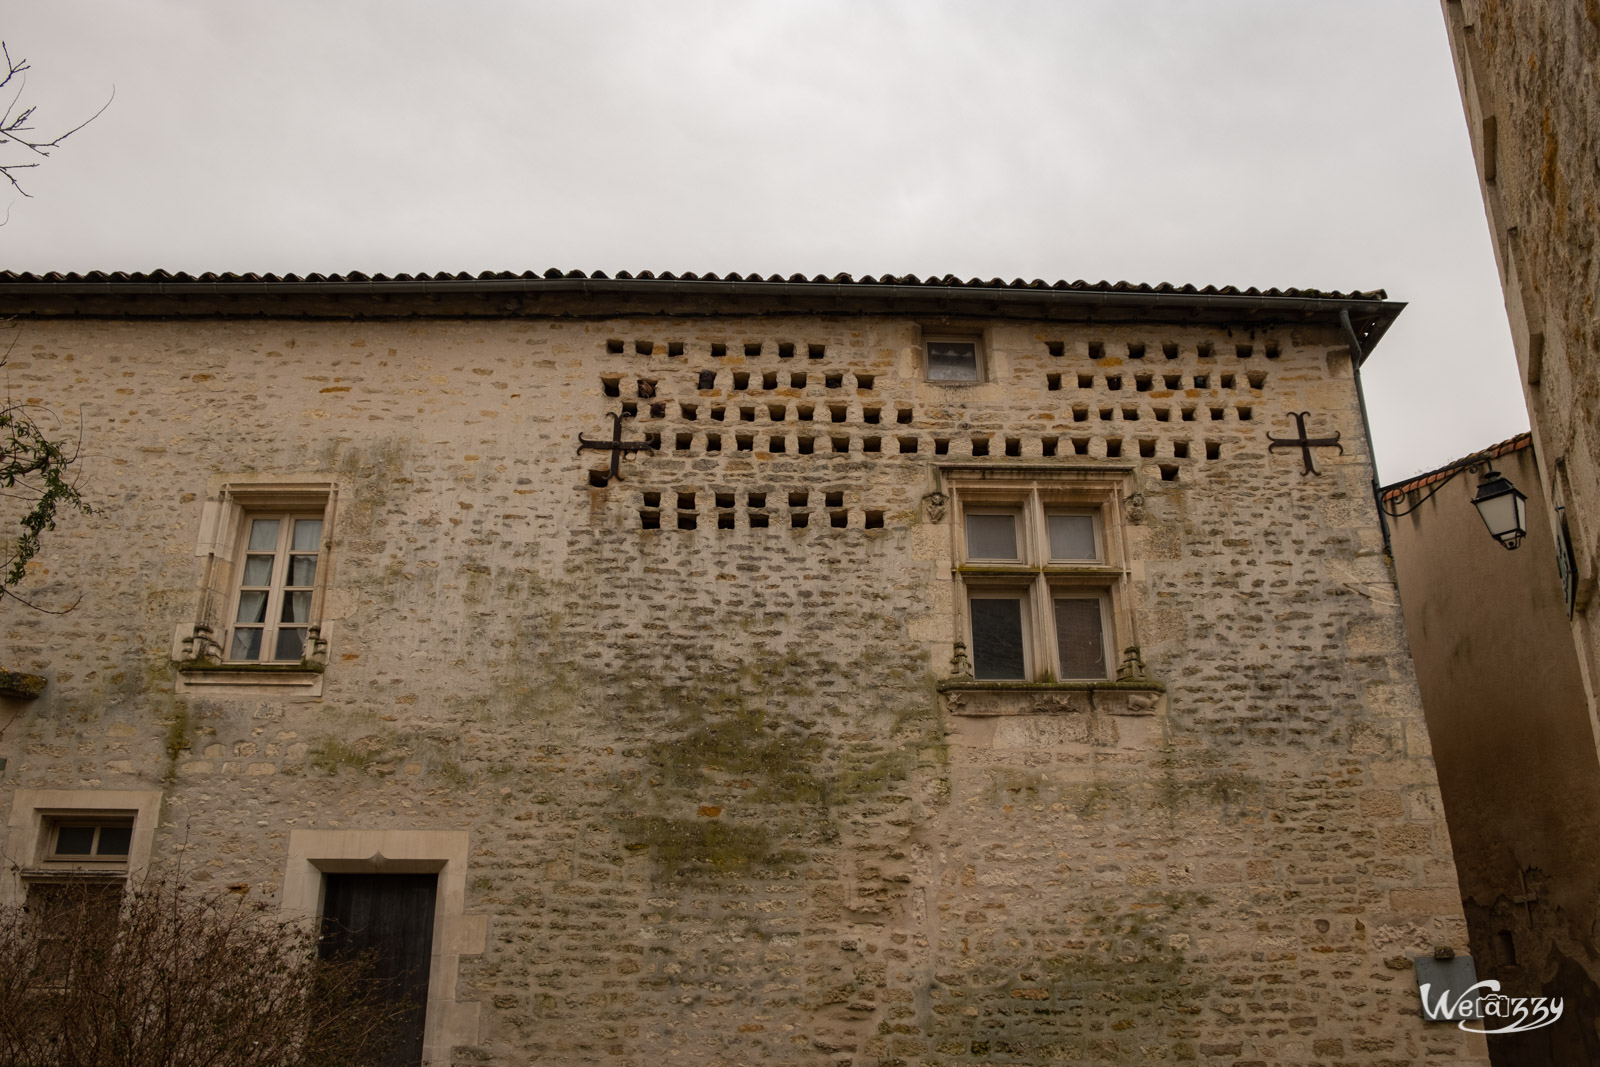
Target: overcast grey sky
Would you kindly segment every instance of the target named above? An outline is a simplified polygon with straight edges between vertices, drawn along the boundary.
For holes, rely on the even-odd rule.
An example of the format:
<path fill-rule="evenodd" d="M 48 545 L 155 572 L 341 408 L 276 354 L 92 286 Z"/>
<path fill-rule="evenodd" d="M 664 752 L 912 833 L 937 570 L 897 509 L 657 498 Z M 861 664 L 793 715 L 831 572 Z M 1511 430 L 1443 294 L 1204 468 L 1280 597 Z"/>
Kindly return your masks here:
<path fill-rule="evenodd" d="M 1359 289 L 1382 288 L 1410 305 L 1368 364 L 1366 379 L 1382 478 L 1390 482 L 1510 436 L 1528 425 L 1437 0 L 1008 2 L 781 2 L 294 2 L 24 0 L 8 4 L 0 36 L 34 66 L 26 89 L 44 127 L 69 127 L 117 92 L 112 107 L 28 176 L 0 234 L 0 266 L 15 270 L 462 271 L 541 269 L 903 273 Z"/>

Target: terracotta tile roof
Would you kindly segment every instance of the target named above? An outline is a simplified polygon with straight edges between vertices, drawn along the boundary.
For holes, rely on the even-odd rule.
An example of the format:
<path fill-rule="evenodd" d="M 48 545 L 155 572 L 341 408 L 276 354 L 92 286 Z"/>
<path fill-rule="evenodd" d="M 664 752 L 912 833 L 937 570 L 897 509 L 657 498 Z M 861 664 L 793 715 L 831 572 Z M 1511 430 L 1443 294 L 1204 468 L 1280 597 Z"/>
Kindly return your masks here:
<path fill-rule="evenodd" d="M 1446 480 L 1463 468 L 1524 449 L 1532 447 L 1531 432 L 1525 432 L 1480 451 L 1454 461 L 1434 470 L 1380 489 L 1383 501 L 1397 500 L 1411 492 L 1423 489 Z"/>
<path fill-rule="evenodd" d="M 1037 290 L 1194 295 L 1251 296 L 1381 302 L 1388 298 L 1384 290 L 1343 292 L 1295 288 L 1249 288 L 1098 281 L 1054 281 L 1014 279 L 962 279 L 954 275 L 920 277 L 916 275 L 865 275 L 859 279 L 848 273 L 808 276 L 801 274 L 782 275 L 651 272 L 564 271 L 552 268 L 543 272 L 421 273 L 371 274 L 355 271 L 342 274 L 203 273 L 198 275 L 160 270 L 145 272 L 29 273 L 0 270 L 0 284 L 199 283 L 321 284 L 391 282 L 454 282 L 552 279 L 734 282 L 797 285 L 913 286 L 997 290 Z"/>

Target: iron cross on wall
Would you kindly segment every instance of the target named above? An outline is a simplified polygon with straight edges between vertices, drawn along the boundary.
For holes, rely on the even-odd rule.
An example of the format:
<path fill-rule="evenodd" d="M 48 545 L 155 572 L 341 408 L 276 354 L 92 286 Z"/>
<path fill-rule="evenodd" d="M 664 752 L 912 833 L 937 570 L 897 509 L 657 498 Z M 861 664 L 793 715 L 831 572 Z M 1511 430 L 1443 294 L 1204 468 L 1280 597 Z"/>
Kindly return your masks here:
<path fill-rule="evenodd" d="M 623 418 L 635 417 L 626 413 L 609 413 L 614 421 L 613 438 L 609 441 L 590 441 L 580 433 L 578 451 L 586 449 L 607 450 L 611 452 L 609 471 L 601 485 L 607 485 L 614 480 L 620 480 L 620 461 L 623 454 L 646 450 L 655 450 L 659 446 L 647 441 L 623 441 L 621 427 Z"/>
<path fill-rule="evenodd" d="M 1297 422 L 1298 438 L 1290 439 L 1278 439 L 1268 433 L 1269 452 L 1280 447 L 1289 448 L 1297 447 L 1301 449 L 1305 469 L 1302 474 L 1318 475 L 1320 473 L 1315 467 L 1310 449 L 1314 446 L 1337 447 L 1341 456 L 1343 452 L 1339 431 L 1335 431 L 1331 437 L 1309 438 L 1304 421 L 1310 412 L 1290 412 Z"/>

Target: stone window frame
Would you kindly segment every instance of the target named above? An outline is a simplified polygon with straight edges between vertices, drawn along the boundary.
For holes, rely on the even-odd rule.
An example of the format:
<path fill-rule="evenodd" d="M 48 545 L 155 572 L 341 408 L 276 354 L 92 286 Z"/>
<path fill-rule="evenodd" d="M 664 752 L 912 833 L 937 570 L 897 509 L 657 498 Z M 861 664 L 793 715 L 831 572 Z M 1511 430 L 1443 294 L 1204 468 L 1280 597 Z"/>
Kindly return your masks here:
<path fill-rule="evenodd" d="M 18 789 L 12 794 L 5 846 L 6 877 L 0 879 L 0 906 L 24 902 L 29 884 L 78 880 L 121 881 L 138 879 L 149 866 L 162 800 L 161 791 Z M 51 856 L 49 852 L 56 827 L 61 820 L 79 821 L 97 819 L 132 821 L 133 831 L 125 862 Z"/>
<path fill-rule="evenodd" d="M 1017 591 L 1022 600 L 1024 678 L 1013 680 L 1027 682 L 1094 682 L 1115 680 L 1117 650 L 1137 644 L 1125 586 L 1129 576 L 1121 532 L 1120 478 L 1012 476 L 988 475 L 977 480 L 957 475 L 948 480 L 954 507 L 952 529 L 959 633 L 969 652 L 973 652 L 970 599 L 992 593 Z M 1103 676 L 1096 678 L 1061 678 L 1053 603 L 1065 594 L 1101 600 Z M 968 557 L 967 513 L 1016 515 L 1017 557 L 1013 560 Z M 1095 525 L 1096 557 L 1091 560 L 1054 560 L 1049 553 L 1048 516 L 1059 513 L 1092 515 Z"/>
<path fill-rule="evenodd" d="M 290 834 L 280 917 L 288 921 L 316 924 L 322 916 L 326 874 L 438 873 L 422 1062 L 429 1067 L 448 1067 L 454 1047 L 479 1044 L 481 1003 L 456 1001 L 461 956 L 483 954 L 487 945 L 488 916 L 465 914 L 466 876 L 469 854 L 469 833 L 465 830 L 292 830 Z"/>
<path fill-rule="evenodd" d="M 917 377 L 927 384 L 939 387 L 968 388 L 985 384 L 995 380 L 995 368 L 993 360 L 992 330 L 984 327 L 945 323 L 916 325 Z M 928 344 L 940 342 L 972 343 L 975 348 L 977 366 L 975 379 L 947 379 L 929 377 Z"/>
<path fill-rule="evenodd" d="M 327 592 L 336 563 L 334 533 L 340 484 L 321 475 L 302 478 L 237 479 L 224 483 L 203 508 L 195 556 L 202 561 L 197 609 L 193 621 L 177 627 L 171 654 L 178 669 L 177 692 L 225 696 L 286 695 L 320 698 L 332 629 L 325 615 Z M 249 522 L 258 517 L 310 517 L 321 514 L 323 524 L 305 653 L 300 662 L 229 661 L 226 646 L 239 593 Z"/>

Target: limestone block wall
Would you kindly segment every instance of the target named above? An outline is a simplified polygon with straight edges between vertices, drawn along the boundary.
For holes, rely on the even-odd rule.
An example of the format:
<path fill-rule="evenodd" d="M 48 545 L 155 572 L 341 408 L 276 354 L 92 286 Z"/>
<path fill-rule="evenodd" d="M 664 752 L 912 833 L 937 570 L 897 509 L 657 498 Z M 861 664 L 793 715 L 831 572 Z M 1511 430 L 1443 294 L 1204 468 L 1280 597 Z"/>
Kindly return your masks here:
<path fill-rule="evenodd" d="M 1593 726 L 1600 731 L 1596 710 L 1600 681 L 1600 638 L 1591 611 L 1600 559 L 1600 342 L 1594 314 L 1600 290 L 1595 247 L 1600 234 L 1600 80 L 1600 11 L 1592 4 L 1444 0 L 1443 8 L 1523 382 L 1541 474 L 1556 526 L 1565 520 L 1578 570 L 1578 609 L 1572 620 Z"/>
<path fill-rule="evenodd" d="M 7 666 L 49 676 L 44 697 L 6 708 L 0 805 L 18 789 L 159 790 L 165 795 L 153 860 L 278 903 L 298 831 L 467 831 L 463 910 L 446 933 L 456 1007 L 429 1040 L 460 1063 L 823 1064 L 1482 1062 L 1482 1039 L 1421 1020 L 1408 956 L 1466 942 L 1454 870 L 1392 581 L 1383 564 L 1349 355 L 1334 332 L 983 324 L 989 381 L 955 388 L 922 381 L 918 327 L 885 317 L 631 319 L 29 321 L 8 365 L 14 385 L 82 423 L 93 516 L 63 524 L 34 569 L 31 596 L 83 601 L 62 617 L 4 608 Z M 1126 529 L 1135 635 L 1166 695 L 1156 714 L 1086 734 L 1063 715 L 970 716 L 938 695 L 957 641 L 949 515 L 924 506 L 942 463 L 1127 469 Z M 172 636 L 196 614 L 203 505 L 240 479 L 314 477 L 338 484 L 327 597 L 328 665 L 319 697 L 177 692 Z M 577 444 L 605 437 L 625 404 L 624 438 L 658 440 L 661 450 L 624 458 L 621 482 L 597 486 L 606 458 Z M 1294 410 L 1344 449 L 1318 448 L 1310 477 L 1297 450 L 1268 451 L 1266 434 L 1295 435 Z"/>

